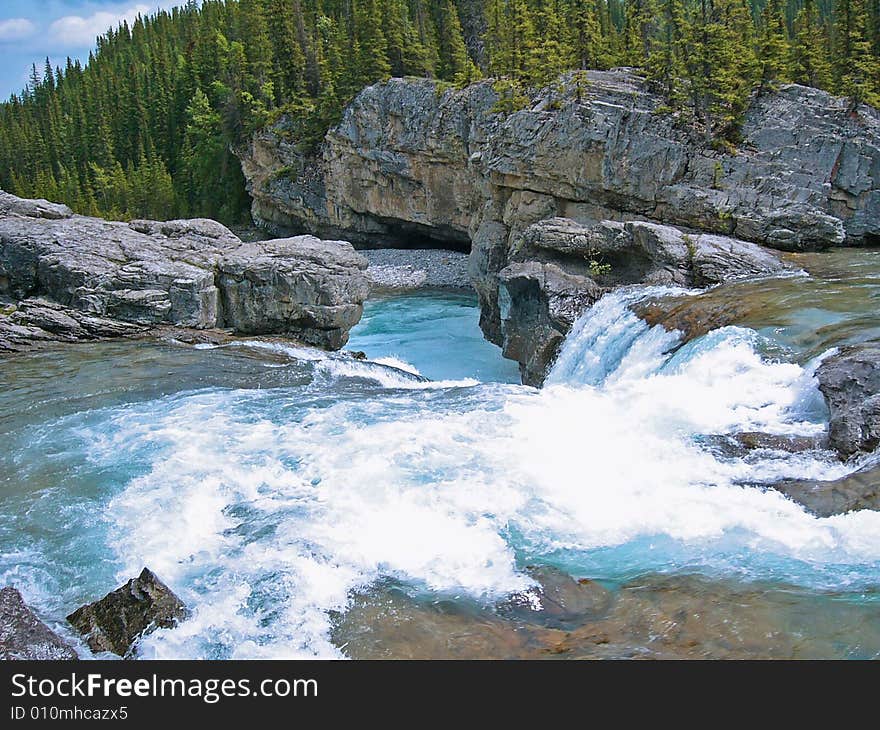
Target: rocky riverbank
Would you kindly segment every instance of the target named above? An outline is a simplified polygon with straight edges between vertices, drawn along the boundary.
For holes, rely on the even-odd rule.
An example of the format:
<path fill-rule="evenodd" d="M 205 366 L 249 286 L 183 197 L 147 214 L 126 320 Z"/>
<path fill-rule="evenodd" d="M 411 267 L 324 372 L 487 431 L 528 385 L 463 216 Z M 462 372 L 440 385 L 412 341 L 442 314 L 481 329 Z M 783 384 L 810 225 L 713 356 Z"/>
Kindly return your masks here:
<path fill-rule="evenodd" d="M 359 321 L 370 284 L 364 274 L 368 263 L 346 241 L 324 241 L 308 236 L 244 243 L 223 225 L 207 219 L 119 223 L 75 215 L 66 206 L 37 200 L 24 200 L 0 191 L 0 298 L 0 352 L 15 352 L 53 341 L 73 341 L 142 335 L 157 328 L 178 327 L 193 330 L 224 330 L 247 335 L 282 334 L 329 350 L 343 347 L 350 329 Z"/>
<path fill-rule="evenodd" d="M 348 107 L 340 124 L 329 132 L 320 158 L 303 157 L 286 118 L 258 135 L 239 153 L 252 196 L 255 221 L 276 232 L 303 231 L 346 238 L 364 245 L 404 245 L 416 237 L 440 247 L 470 250 L 470 276 L 481 300 L 483 333 L 520 364 L 525 382 L 540 383 L 573 319 L 607 285 L 662 279 L 699 286 L 748 274 L 776 272 L 771 256 L 751 247 L 746 268 L 738 267 L 745 241 L 789 251 L 878 242 L 880 227 L 880 114 L 865 105 L 849 115 L 846 101 L 814 89 L 791 85 L 756 97 L 747 113 L 740 148 L 728 152 L 710 149 L 671 116 L 641 78 L 626 69 L 566 75 L 558 83 L 533 93 L 521 110 L 499 112 L 499 93 L 490 80 L 456 91 L 427 80 L 395 79 L 366 88 Z M 705 265 L 691 269 L 692 251 L 712 262 L 715 276 L 704 277 Z"/>
<path fill-rule="evenodd" d="M 374 289 L 398 290 L 433 289 L 470 289 L 471 285 L 468 273 L 468 256 L 460 252 L 437 249 L 364 249 L 359 252 L 369 261 L 366 275 Z"/>

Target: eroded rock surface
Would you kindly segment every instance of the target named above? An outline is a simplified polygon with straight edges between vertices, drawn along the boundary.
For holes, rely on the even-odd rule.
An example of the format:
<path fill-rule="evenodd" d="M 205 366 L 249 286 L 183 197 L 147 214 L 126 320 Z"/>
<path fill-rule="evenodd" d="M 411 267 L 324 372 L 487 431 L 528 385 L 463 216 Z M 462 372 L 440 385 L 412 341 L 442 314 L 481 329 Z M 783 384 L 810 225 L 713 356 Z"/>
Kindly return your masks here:
<path fill-rule="evenodd" d="M 856 510 L 867 509 L 876 510 L 880 509 L 880 467 L 875 465 L 863 468 L 840 479 L 828 481 L 812 480 L 784 480 L 773 485 L 774 488 L 804 506 L 811 512 L 821 517 L 826 517 Z"/>
<path fill-rule="evenodd" d="M 226 328 L 245 334 L 285 334 L 315 345 L 337 350 L 345 343 L 350 329 L 358 321 L 370 286 L 363 273 L 368 263 L 345 241 L 322 241 L 309 235 L 247 244 L 215 220 L 199 219 L 162 222 L 137 220 L 127 224 L 74 215 L 64 206 L 26 200 L 3 193 L 0 199 L 0 295 L 12 302 L 0 308 L 0 349 L 23 349 L 23 343 L 47 338 L 68 341 L 135 334 L 139 328 L 167 325 L 199 329 Z"/>
<path fill-rule="evenodd" d="M 86 640 L 93 652 L 111 652 L 121 656 L 126 656 L 140 637 L 158 628 L 172 628 L 188 616 L 188 610 L 181 600 L 150 570 L 144 568 L 140 575 L 96 602 L 81 607 L 68 616 L 67 620 Z"/>
<path fill-rule="evenodd" d="M 27 606 L 18 590 L 10 586 L 0 589 L 0 660 L 72 660 L 79 659 L 76 651 L 37 617 L 35 613 Z"/>
<path fill-rule="evenodd" d="M 499 114 L 498 93 L 488 80 L 460 90 L 442 89 L 429 80 L 395 79 L 364 89 L 348 107 L 339 126 L 329 132 L 320 158 L 303 157 L 296 142 L 296 120 L 282 118 L 275 126 L 256 135 L 240 156 L 252 196 L 254 219 L 275 232 L 304 231 L 342 237 L 370 246 L 403 243 L 415 236 L 455 248 L 471 243 L 469 274 L 481 300 L 483 333 L 520 363 L 527 382 L 541 382 L 540 353 L 553 353 L 551 329 L 563 335 L 568 331 L 550 318 L 534 319 L 532 286 L 517 288 L 530 300 L 518 309 L 536 325 L 505 324 L 500 308 L 510 297 L 500 291 L 511 278 L 501 274 L 510 264 L 552 264 L 566 275 L 587 276 L 600 286 L 644 282 L 704 286 L 740 277 L 778 273 L 783 268 L 774 255 L 753 243 L 790 251 L 878 241 L 880 227 L 880 115 L 866 106 L 848 115 L 846 102 L 821 91 L 793 85 L 756 97 L 746 117 L 743 142 L 736 154 L 709 150 L 660 110 L 661 100 L 650 93 L 643 79 L 626 70 L 578 73 L 534 94 L 524 109 Z M 612 268 L 598 278 L 591 260 Z"/>
<path fill-rule="evenodd" d="M 880 344 L 868 343 L 841 348 L 839 352 L 823 360 L 816 373 L 820 388 L 830 409 L 829 441 L 842 457 L 846 458 L 858 453 L 872 452 L 880 443 Z"/>
<path fill-rule="evenodd" d="M 880 627 L 880 610 L 875 603 L 850 601 L 841 596 L 805 593 L 794 588 L 771 589 L 760 585 L 744 585 L 687 576 L 648 576 L 628 583 L 613 591 L 585 591 L 600 602 L 588 601 L 588 609 L 577 615 L 568 615 L 563 625 L 509 614 L 509 600 L 494 608 L 441 600 L 431 601 L 410 596 L 403 589 L 379 585 L 354 597 L 348 611 L 337 616 L 331 638 L 351 658 L 470 659 L 530 658 L 535 659 L 748 659 L 871 658 L 880 653 L 880 629 L 864 631 L 866 627 Z M 537 590 L 554 596 L 553 589 L 545 586 Z"/>

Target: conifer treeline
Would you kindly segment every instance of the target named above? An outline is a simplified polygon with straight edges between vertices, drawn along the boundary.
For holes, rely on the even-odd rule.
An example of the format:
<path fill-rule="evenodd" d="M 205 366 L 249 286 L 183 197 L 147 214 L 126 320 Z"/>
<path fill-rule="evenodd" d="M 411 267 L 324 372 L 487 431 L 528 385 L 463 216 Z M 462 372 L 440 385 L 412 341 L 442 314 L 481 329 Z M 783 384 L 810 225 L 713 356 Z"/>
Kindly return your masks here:
<path fill-rule="evenodd" d="M 429 76 L 460 85 L 483 75 L 507 78 L 500 87 L 515 104 L 522 88 L 548 82 L 565 70 L 631 65 L 642 68 L 667 98 L 667 108 L 704 131 L 708 144 L 733 143 L 751 92 L 790 80 L 844 94 L 854 102 L 880 103 L 880 0 L 768 0 L 760 7 L 750 4 L 762 0 L 206 0 L 122 25 L 101 37 L 85 65 L 69 60 L 63 68 L 34 69 L 27 89 L 0 107 L 0 187 L 20 195 L 64 201 L 79 212 L 115 218 L 205 216 L 235 223 L 246 216 L 248 201 L 240 168 L 230 148 L 283 112 L 289 112 L 298 125 L 295 136 L 304 147 L 316 147 L 328 127 L 337 121 L 343 107 L 363 86 L 389 76 Z M 470 50 L 461 20 L 483 16 L 481 28 L 469 28 Z"/>

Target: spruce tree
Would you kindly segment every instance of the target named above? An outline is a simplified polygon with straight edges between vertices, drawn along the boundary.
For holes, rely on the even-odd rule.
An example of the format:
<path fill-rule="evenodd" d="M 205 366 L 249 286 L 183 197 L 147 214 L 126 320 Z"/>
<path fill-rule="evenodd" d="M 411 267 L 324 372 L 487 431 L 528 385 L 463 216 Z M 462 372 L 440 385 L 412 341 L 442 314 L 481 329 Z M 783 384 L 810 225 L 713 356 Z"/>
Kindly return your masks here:
<path fill-rule="evenodd" d="M 779 81 L 783 82 L 788 81 L 788 69 L 790 54 L 788 34 L 780 0 L 768 0 L 762 13 L 762 26 L 759 47 L 759 60 L 761 64 L 761 84 L 767 86 Z"/>
<path fill-rule="evenodd" d="M 791 45 L 789 65 L 789 74 L 792 81 L 799 84 L 830 90 L 832 83 L 831 68 L 827 55 L 827 40 L 824 28 L 820 22 L 816 10 L 814 0 L 804 0 L 804 5 L 794 18 L 794 35 Z"/>

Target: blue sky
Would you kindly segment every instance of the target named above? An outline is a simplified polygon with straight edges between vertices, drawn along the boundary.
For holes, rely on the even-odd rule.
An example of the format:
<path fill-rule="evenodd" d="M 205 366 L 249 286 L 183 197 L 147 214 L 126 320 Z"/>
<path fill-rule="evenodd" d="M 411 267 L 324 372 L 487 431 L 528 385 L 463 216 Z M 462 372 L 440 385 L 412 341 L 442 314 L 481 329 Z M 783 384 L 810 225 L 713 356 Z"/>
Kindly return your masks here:
<path fill-rule="evenodd" d="M 67 56 L 86 60 L 90 49 L 94 47 L 96 37 L 125 18 L 131 21 L 138 13 L 147 14 L 159 8 L 167 8 L 183 4 L 183 0 L 0 0 L 0 99 L 6 99 L 11 93 L 20 91 L 27 81 L 31 64 L 35 62 L 41 71 L 47 55 L 54 65 L 64 65 Z"/>

